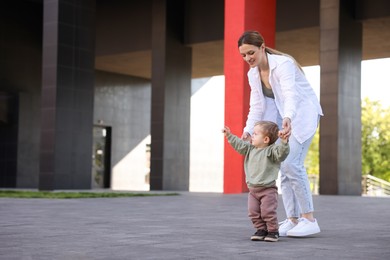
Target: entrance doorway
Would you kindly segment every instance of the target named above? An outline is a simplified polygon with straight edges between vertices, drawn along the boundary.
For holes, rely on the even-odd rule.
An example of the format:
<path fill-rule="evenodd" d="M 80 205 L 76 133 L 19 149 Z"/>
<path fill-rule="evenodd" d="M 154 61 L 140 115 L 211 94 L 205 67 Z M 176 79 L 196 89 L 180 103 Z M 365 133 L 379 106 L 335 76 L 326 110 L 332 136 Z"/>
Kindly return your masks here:
<path fill-rule="evenodd" d="M 92 166 L 91 189 L 110 188 L 111 168 L 111 127 L 103 126 L 96 126 L 96 124 L 93 128 L 93 147 L 92 162 Z"/>

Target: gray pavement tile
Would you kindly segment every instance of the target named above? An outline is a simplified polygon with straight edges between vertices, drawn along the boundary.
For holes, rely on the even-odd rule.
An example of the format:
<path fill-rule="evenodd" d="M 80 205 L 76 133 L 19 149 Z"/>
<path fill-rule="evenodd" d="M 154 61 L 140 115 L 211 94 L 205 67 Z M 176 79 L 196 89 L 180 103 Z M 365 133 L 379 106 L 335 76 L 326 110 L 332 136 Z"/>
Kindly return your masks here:
<path fill-rule="evenodd" d="M 181 192 L 178 196 L 83 199 L 14 199 L 0 198 L 0 259 L 12 260 L 47 259 L 170 259 L 362 259 L 390 259 L 390 198 L 378 198 L 354 196 L 314 196 L 315 215 L 323 232 L 314 236 L 305 238 L 293 238 L 283 237 L 276 243 L 250 241 L 249 237 L 254 231 L 247 214 L 246 206 L 247 194 L 226 194 Z M 278 213 L 280 222 L 285 218 L 281 198 Z"/>

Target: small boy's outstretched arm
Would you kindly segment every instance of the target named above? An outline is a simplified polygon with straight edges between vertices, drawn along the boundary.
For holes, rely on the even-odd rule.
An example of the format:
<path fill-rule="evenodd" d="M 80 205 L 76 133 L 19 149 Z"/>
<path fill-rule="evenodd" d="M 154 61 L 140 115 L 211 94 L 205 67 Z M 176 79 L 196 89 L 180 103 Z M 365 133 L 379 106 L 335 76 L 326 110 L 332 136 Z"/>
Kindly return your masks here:
<path fill-rule="evenodd" d="M 225 126 L 224 127 L 222 130 L 222 131 L 227 139 L 229 144 L 233 147 L 234 150 L 243 155 L 245 155 L 250 148 L 250 143 L 244 141 L 235 135 L 231 133 L 231 131 L 229 127 Z"/>

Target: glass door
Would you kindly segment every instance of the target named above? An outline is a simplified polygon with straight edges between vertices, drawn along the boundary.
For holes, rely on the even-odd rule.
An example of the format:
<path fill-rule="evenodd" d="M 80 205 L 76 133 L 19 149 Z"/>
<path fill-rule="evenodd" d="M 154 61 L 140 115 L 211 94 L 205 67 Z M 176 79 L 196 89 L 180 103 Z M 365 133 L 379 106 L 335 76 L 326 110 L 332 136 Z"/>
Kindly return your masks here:
<path fill-rule="evenodd" d="M 110 177 L 111 167 L 110 163 L 111 141 L 111 127 L 101 126 L 93 126 L 93 143 L 92 166 L 91 189 L 106 188 L 110 188 Z"/>

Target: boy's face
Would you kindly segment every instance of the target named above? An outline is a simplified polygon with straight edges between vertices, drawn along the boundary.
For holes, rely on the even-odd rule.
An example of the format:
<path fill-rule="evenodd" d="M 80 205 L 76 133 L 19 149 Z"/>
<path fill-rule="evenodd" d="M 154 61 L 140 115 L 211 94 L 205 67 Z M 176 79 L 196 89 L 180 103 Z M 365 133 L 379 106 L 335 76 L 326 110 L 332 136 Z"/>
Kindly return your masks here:
<path fill-rule="evenodd" d="M 262 148 L 268 146 L 269 141 L 269 137 L 264 135 L 262 129 L 262 128 L 260 125 L 256 125 L 254 128 L 254 129 L 253 133 L 251 137 L 252 137 L 252 145 L 256 146 L 254 147 Z"/>

